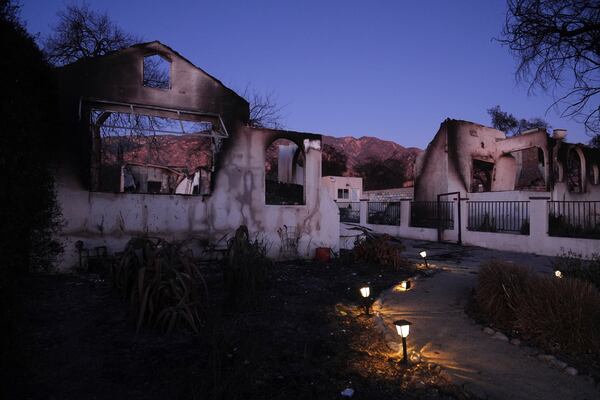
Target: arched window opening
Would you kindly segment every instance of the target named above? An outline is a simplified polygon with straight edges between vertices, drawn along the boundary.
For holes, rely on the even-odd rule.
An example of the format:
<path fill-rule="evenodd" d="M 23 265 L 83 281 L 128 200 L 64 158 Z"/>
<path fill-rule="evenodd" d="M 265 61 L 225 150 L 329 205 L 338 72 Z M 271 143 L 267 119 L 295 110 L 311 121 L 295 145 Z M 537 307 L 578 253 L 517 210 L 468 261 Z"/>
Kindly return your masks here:
<path fill-rule="evenodd" d="M 569 192 L 578 193 L 583 193 L 583 181 L 582 160 L 578 150 L 574 148 L 569 151 L 567 159 L 567 184 Z"/>
<path fill-rule="evenodd" d="M 486 161 L 481 160 L 473 159 L 472 165 L 471 188 L 471 192 L 487 192 L 491 191 L 492 176 L 494 168 L 494 164 Z"/>
<path fill-rule="evenodd" d="M 594 164 L 590 170 L 590 180 L 594 185 L 598 185 L 600 182 L 600 169 L 598 165 L 599 164 Z"/>
<path fill-rule="evenodd" d="M 266 204 L 277 205 L 300 205 L 304 204 L 304 183 L 305 161 L 304 153 L 300 147 L 290 140 L 284 139 L 277 139 L 266 149 L 265 166 L 265 180 L 266 194 L 265 196 Z"/>
<path fill-rule="evenodd" d="M 143 60 L 143 85 L 151 88 L 170 89 L 171 85 L 170 78 L 170 68 L 171 64 L 170 61 L 157 54 L 145 56 Z"/>

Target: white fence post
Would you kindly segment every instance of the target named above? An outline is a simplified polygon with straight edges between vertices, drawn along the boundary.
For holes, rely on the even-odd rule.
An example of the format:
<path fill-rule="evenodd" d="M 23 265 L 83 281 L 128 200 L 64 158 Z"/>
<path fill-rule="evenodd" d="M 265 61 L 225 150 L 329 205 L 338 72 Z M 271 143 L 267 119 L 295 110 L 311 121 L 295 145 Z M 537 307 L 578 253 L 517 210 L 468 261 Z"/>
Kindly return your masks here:
<path fill-rule="evenodd" d="M 530 202 L 529 203 L 530 237 L 531 243 L 542 243 L 547 239 L 548 233 L 548 221 L 547 202 L 550 198 L 542 197 L 530 197 Z"/>
<path fill-rule="evenodd" d="M 409 227 L 410 217 L 410 201 L 408 200 L 402 200 L 401 202 L 400 200 L 401 210 L 401 223 L 400 227 L 403 228 L 407 228 Z"/>
<path fill-rule="evenodd" d="M 367 222 L 368 204 L 368 200 L 361 199 L 360 202 L 360 225 L 366 226 Z"/>

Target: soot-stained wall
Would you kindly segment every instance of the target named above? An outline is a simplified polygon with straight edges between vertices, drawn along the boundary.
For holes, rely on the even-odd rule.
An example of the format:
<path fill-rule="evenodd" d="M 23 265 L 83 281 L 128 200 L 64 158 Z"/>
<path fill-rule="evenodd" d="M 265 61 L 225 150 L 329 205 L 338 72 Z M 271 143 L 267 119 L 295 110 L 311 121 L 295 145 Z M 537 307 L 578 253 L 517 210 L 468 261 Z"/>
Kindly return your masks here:
<path fill-rule="evenodd" d="M 244 223 L 249 231 L 267 244 L 269 256 L 281 257 L 282 232 L 293 232 L 297 240 L 297 256 L 313 257 L 315 247 L 339 247 L 339 220 L 337 207 L 326 191 L 320 191 L 321 165 L 321 135 L 247 127 L 248 103 L 232 91 L 158 41 L 134 46 L 104 57 L 60 68 L 56 71 L 61 84 L 63 115 L 70 140 L 79 144 L 66 147 L 57 172 L 57 197 L 62 210 L 64 221 L 59 238 L 64 244 L 65 252 L 58 266 L 65 270 L 78 264 L 78 255 L 75 243 L 80 240 L 87 249 L 105 245 L 110 253 L 122 250 L 131 236 L 142 235 L 157 236 L 172 240 L 196 238 L 215 243 Z M 88 172 L 90 152 L 90 131 L 86 124 L 78 121 L 80 99 L 96 99 L 218 114 L 224 121 L 230 137 L 225 140 L 213 173 L 214 186 L 210 196 L 93 192 L 81 176 Z M 305 205 L 265 205 L 265 153 L 268 146 L 277 138 L 286 138 L 297 144 L 305 154 L 304 189 Z M 144 55 L 157 53 L 171 61 L 171 89 L 148 88 L 143 86 L 141 65 Z M 73 154 L 78 148 L 85 152 L 78 164 Z"/>

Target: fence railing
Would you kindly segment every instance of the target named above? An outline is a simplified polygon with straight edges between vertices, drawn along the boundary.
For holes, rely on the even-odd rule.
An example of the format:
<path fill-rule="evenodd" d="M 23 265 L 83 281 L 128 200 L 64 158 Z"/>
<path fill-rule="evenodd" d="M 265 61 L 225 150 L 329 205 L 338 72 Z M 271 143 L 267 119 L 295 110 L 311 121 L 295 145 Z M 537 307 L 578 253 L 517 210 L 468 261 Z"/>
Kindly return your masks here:
<path fill-rule="evenodd" d="M 401 226 L 401 202 L 373 202 L 369 201 L 367 204 L 367 222 L 368 224 Z"/>
<path fill-rule="evenodd" d="M 530 231 L 529 212 L 529 201 L 467 201 L 468 215 L 468 220 L 467 229 L 473 231 L 509 233 L 528 235 Z"/>
<path fill-rule="evenodd" d="M 449 229 L 454 229 L 453 201 L 442 201 L 438 202 L 434 201 L 414 201 L 410 203 L 411 209 L 411 213 L 410 226 L 417 227 Z"/>
<path fill-rule="evenodd" d="M 339 208 L 340 216 L 340 222 L 360 223 L 360 202 L 336 202 Z"/>
<path fill-rule="evenodd" d="M 600 239 L 600 201 L 548 201 L 548 233 L 550 236 L 573 237 Z"/>

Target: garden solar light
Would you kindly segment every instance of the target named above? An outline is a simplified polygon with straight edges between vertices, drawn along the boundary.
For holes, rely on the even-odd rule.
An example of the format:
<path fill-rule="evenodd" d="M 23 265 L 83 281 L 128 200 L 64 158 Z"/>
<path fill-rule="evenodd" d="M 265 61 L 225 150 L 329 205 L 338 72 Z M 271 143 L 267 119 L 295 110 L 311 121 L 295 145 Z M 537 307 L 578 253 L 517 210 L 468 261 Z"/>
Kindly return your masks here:
<path fill-rule="evenodd" d="M 405 281 L 401 281 L 400 286 L 401 290 L 406 291 L 411 287 L 411 283 L 410 280 L 403 280 Z"/>
<path fill-rule="evenodd" d="M 370 289 L 369 286 L 365 286 L 365 287 L 360 288 L 360 292 L 363 298 L 365 298 L 369 297 L 370 293 Z"/>
<path fill-rule="evenodd" d="M 368 315 L 369 315 L 369 302 L 370 288 L 369 286 L 365 286 L 360 288 L 360 292 L 362 297 L 363 297 L 365 305 L 365 314 Z"/>
<path fill-rule="evenodd" d="M 562 278 L 563 276 L 561 271 L 557 270 L 555 272 L 555 276 L 558 278 Z"/>
<path fill-rule="evenodd" d="M 418 254 L 423 258 L 425 263 L 425 267 L 428 268 L 427 257 L 426 259 L 427 254 L 425 250 L 422 251 Z"/>
<path fill-rule="evenodd" d="M 409 327 L 412 323 L 406 320 L 398 320 L 394 322 L 395 327 L 396 325 L 397 332 L 402 338 L 403 356 L 402 363 L 407 365 L 408 361 L 406 339 L 409 334 Z"/>

